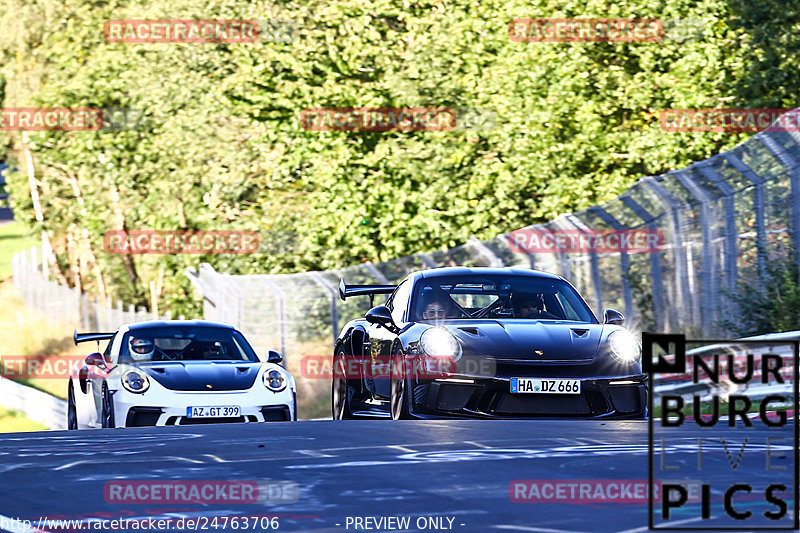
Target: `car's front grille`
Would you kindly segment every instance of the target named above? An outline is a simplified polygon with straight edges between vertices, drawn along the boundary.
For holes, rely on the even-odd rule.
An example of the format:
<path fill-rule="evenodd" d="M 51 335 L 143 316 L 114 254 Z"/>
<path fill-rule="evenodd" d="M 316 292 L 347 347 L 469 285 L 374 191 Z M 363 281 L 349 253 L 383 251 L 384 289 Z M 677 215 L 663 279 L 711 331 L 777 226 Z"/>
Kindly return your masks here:
<path fill-rule="evenodd" d="M 559 395 L 551 394 L 521 394 L 501 393 L 493 409 L 496 414 L 503 415 L 519 415 L 523 414 L 536 415 L 556 415 L 560 416 L 579 415 L 588 415 L 593 413 L 585 394 L 575 395 L 563 394 Z"/>
<path fill-rule="evenodd" d="M 436 398 L 436 409 L 447 411 L 455 411 L 463 409 L 467 405 L 473 394 L 478 388 L 473 386 L 442 383 L 436 383 L 434 386 L 438 385 L 438 394 Z"/>

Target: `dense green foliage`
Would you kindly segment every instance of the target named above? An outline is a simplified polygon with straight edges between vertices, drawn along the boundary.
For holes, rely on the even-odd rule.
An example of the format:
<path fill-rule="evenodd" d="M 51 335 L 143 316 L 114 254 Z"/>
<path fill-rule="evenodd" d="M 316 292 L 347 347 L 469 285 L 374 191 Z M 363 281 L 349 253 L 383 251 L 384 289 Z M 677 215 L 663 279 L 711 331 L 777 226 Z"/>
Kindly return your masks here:
<path fill-rule="evenodd" d="M 791 254 L 765 262 L 765 270 L 760 275 L 751 268 L 743 274 L 736 290 L 727 294 L 732 304 L 731 311 L 726 319 L 721 322 L 721 326 L 741 336 L 747 336 L 800 330 L 800 274 Z"/>
<path fill-rule="evenodd" d="M 60 0 L 4 0 L 0 9 L 0 96 L 3 106 L 89 106 L 140 109 L 143 118 L 137 129 L 109 132 L 7 134 L 0 136 L 0 151 L 22 171 L 9 177 L 18 216 L 34 222 L 24 156 L 26 146 L 32 150 L 44 216 L 44 223 L 67 279 L 134 303 L 146 303 L 148 282 L 164 279 L 160 305 L 177 313 L 192 310 L 184 269 L 204 261 L 230 273 L 284 272 L 335 267 L 461 244 L 473 235 L 485 238 L 613 198 L 643 175 L 654 175 L 708 157 L 741 141 L 746 135 L 663 132 L 658 125 L 658 110 L 673 108 L 794 107 L 800 84 L 800 32 L 796 31 L 800 6 L 775 1 L 719 0 L 635 0 L 626 4 L 598 0 L 464 1 L 313 0 L 309 1 L 177 0 L 173 2 Z M 653 43 L 514 43 L 507 34 L 510 20 L 528 17 L 646 17 L 702 21 L 702 33 Z M 446 107 L 479 109 L 494 114 L 494 126 L 475 130 L 402 133 L 304 131 L 298 119 L 303 108 L 326 107 Z M 277 38 L 265 38 L 254 44 L 115 44 L 104 41 L 103 22 L 122 18 L 212 18 L 267 19 L 282 28 Z M 119 229 L 255 229 L 262 235 L 262 253 L 246 256 L 122 256 L 103 253 L 103 233 Z M 288 20 L 295 21 L 290 39 L 281 39 Z"/>

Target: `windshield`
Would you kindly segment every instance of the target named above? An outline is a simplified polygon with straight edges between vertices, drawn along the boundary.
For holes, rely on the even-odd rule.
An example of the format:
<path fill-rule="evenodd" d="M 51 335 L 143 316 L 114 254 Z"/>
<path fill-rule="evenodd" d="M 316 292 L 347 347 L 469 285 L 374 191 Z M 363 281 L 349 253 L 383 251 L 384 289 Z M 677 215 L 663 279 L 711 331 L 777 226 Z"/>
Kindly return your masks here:
<path fill-rule="evenodd" d="M 575 289 L 563 280 L 525 276 L 491 275 L 475 276 L 440 277 L 420 280 L 415 289 L 413 315 L 417 321 L 449 319 L 512 318 L 546 320 L 566 320 L 591 323 L 598 323 L 589 307 Z"/>
<path fill-rule="evenodd" d="M 226 328 L 202 326 L 163 326 L 148 328 L 140 328 L 127 332 L 123 338 L 119 363 L 158 361 L 247 361 L 258 362 L 259 360 L 252 348 L 238 331 Z"/>

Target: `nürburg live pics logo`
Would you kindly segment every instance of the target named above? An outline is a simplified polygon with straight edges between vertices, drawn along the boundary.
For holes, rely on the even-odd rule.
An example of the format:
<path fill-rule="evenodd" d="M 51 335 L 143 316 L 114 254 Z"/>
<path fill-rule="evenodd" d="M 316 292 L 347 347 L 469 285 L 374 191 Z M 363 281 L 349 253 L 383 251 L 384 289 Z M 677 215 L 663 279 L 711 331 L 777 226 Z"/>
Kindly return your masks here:
<path fill-rule="evenodd" d="M 642 333 L 642 359 L 644 371 L 649 374 L 649 528 L 653 530 L 730 531 L 797 530 L 800 525 L 798 510 L 798 355 L 800 349 L 800 336 L 786 334 L 739 340 L 691 340 L 682 335 Z"/>

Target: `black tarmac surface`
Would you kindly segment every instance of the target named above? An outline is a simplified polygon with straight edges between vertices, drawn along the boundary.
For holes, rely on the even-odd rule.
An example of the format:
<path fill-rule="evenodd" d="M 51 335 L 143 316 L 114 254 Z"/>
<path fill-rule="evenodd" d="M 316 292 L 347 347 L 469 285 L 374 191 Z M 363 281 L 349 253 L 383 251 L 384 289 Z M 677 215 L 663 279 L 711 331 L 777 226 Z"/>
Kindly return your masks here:
<path fill-rule="evenodd" d="M 648 520 L 647 500 L 633 503 L 561 500 L 537 503 L 512 501 L 514 480 L 634 480 L 646 484 L 648 473 L 647 421 L 549 420 L 507 421 L 397 421 L 372 420 L 220 425 L 10 434 L 0 436 L 0 528 L 11 531 L 35 531 L 41 519 L 81 519 L 84 529 L 95 519 L 146 518 L 278 516 L 279 531 L 389 531 L 538 532 L 647 531 Z M 791 527 L 794 507 L 793 425 L 769 429 L 758 423 L 752 428 L 699 428 L 693 424 L 670 430 L 656 428 L 656 478 L 695 480 L 711 484 L 711 520 L 700 520 L 701 504 L 690 501 L 672 515 L 673 524 L 691 528 L 739 525 L 753 530 L 764 525 Z M 103 491 L 108 482 L 122 480 L 209 480 L 286 481 L 298 484 L 297 502 L 279 504 L 119 504 L 107 501 Z M 732 499 L 737 509 L 753 511 L 752 520 L 736 523 L 725 517 L 722 501 L 723 490 L 735 482 L 750 483 L 755 488 L 750 496 L 740 492 Z M 788 490 L 778 495 L 789 503 L 787 517 L 779 521 L 767 521 L 761 514 L 778 508 L 764 499 L 763 490 L 768 483 L 784 483 Z M 235 531 L 219 520 L 196 525 L 199 531 Z M 409 527 L 397 529 L 397 522 L 378 522 L 389 517 L 409 518 Z M 238 531 L 264 531 L 261 527 L 239 523 Z M 31 520 L 30 530 L 7 518 Z M 661 436 L 666 454 L 661 468 Z M 767 465 L 767 436 L 771 438 Z M 703 445 L 698 455 L 698 437 Z"/>

